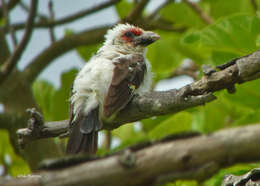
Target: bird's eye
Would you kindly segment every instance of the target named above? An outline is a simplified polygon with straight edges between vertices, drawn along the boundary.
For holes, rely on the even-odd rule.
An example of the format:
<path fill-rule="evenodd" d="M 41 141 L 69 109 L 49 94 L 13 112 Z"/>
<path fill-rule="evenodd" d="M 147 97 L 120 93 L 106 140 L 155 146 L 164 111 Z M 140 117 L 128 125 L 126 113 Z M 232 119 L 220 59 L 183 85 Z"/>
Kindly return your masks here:
<path fill-rule="evenodd" d="M 127 32 L 123 35 L 129 38 L 134 37 L 134 33 L 133 33 L 130 31 Z"/>

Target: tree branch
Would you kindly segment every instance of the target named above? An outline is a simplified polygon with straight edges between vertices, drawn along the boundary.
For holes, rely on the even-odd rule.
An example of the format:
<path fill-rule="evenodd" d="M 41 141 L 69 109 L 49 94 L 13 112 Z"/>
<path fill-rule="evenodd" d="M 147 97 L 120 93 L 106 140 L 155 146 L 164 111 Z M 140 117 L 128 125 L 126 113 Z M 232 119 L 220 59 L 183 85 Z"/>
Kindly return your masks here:
<path fill-rule="evenodd" d="M 194 2 L 192 2 L 189 0 L 183 0 L 185 4 L 186 3 L 189 7 L 190 6 L 192 10 L 198 14 L 203 21 L 204 22 L 207 24 L 212 24 L 213 22 L 212 18 L 205 14 L 201 8 Z"/>
<path fill-rule="evenodd" d="M 21 0 L 19 4 L 20 6 L 26 13 L 30 12 L 30 8 L 22 1 Z M 37 18 L 38 16 L 40 20 L 47 20 L 48 18 L 46 15 L 42 14 L 39 12 L 36 14 Z M 24 26 L 25 28 L 25 25 Z"/>
<path fill-rule="evenodd" d="M 258 6 L 256 0 L 250 0 L 252 6 L 256 15 L 258 8 Z"/>
<path fill-rule="evenodd" d="M 47 48 L 32 60 L 25 69 L 24 72 L 26 77 L 28 81 L 32 83 L 35 79 L 42 71 L 44 69 L 56 58 L 77 47 L 85 45 L 90 45 L 95 44 L 102 41 L 106 32 L 112 25 L 109 25 L 84 31 L 80 33 L 74 34 L 69 36 L 65 36 L 63 39 L 54 42 Z M 159 28 L 170 31 L 178 32 L 182 32 L 186 29 L 181 27 L 180 28 L 176 28 L 171 26 L 160 25 L 159 23 L 155 22 L 147 23 L 143 20 L 144 21 L 140 21 L 136 24 L 140 25 L 145 28 L 150 29 L 154 29 Z"/>
<path fill-rule="evenodd" d="M 47 28 L 56 26 L 68 23 L 70 23 L 85 16 L 89 15 L 106 8 L 111 6 L 119 2 L 121 0 L 110 0 L 103 3 L 99 4 L 95 6 L 78 12 L 74 14 L 54 21 L 55 20 L 42 20 L 36 23 L 35 23 L 34 27 L 37 28 Z M 12 25 L 15 30 L 18 30 L 26 28 L 24 23 L 17 23 Z"/>
<path fill-rule="evenodd" d="M 10 55 L 10 53 L 7 41 L 6 42 L 6 38 L 3 30 L 1 28 L 0 31 L 0 41 L 1 45 L 0 56 L 0 66 L 7 60 Z"/>
<path fill-rule="evenodd" d="M 17 40 L 14 29 L 10 26 L 9 13 L 8 7 L 5 2 L 5 0 L 1 0 L 2 4 L 3 13 L 5 18 L 5 27 L 9 30 L 11 37 L 14 48 L 15 48 L 17 44 Z"/>
<path fill-rule="evenodd" d="M 177 139 L 169 138 L 162 141 L 150 145 L 148 144 L 141 147 L 130 148 L 116 154 L 83 163 L 66 168 L 61 168 L 64 164 L 64 162 L 60 165 L 54 168 L 56 170 L 41 172 L 38 173 L 38 177 L 30 178 L 16 179 L 9 181 L 2 181 L 6 186 L 19 184 L 21 186 L 39 185 L 58 186 L 85 185 L 92 185 L 99 186 L 103 185 L 112 186 L 123 185 L 127 186 L 134 185 L 142 185 L 158 183 L 162 183 L 168 181 L 173 181 L 177 179 L 196 179 L 200 181 L 210 177 L 220 169 L 237 163 L 260 161 L 260 153 L 259 149 L 260 137 L 260 124 L 227 129 L 206 135 L 181 138 Z"/>
<path fill-rule="evenodd" d="M 109 28 L 108 26 L 104 26 L 104 27 L 92 29 L 93 30 L 87 30 L 77 34 L 69 35 L 71 36 L 66 36 L 62 39 L 53 43 L 47 48 L 32 60 L 27 67 L 26 66 L 24 72 L 26 77 L 29 82 L 33 82 L 35 79 L 42 71 L 44 69 L 56 58 L 64 54 L 68 51 L 77 47 L 84 45 L 89 45 L 97 43 L 102 41 L 107 29 Z"/>
<path fill-rule="evenodd" d="M 167 0 L 164 2 L 159 6 L 151 13 L 149 14 L 148 18 L 151 19 L 155 18 L 159 13 L 161 9 L 162 9 L 168 5 L 174 2 L 176 0 Z"/>
<path fill-rule="evenodd" d="M 16 65 L 27 45 L 30 39 L 33 29 L 33 24 L 36 12 L 37 12 L 37 8 L 38 0 L 31 0 L 31 4 L 30 11 L 27 22 L 25 32 L 21 41 L 17 47 L 14 52 L 11 56 L 3 66 L 1 70 L 0 79 L 0 84 L 6 79 Z"/>
<path fill-rule="evenodd" d="M 142 14 L 144 9 L 149 2 L 149 0 L 140 0 L 136 5 L 130 12 L 129 15 L 124 19 L 128 22 L 132 23 L 137 20 L 137 18 L 143 17 L 141 16 Z"/>
<path fill-rule="evenodd" d="M 7 6 L 8 10 L 10 10 L 14 8 L 19 2 L 21 0 L 9 0 Z M 2 18 L 4 14 L 3 12 L 3 8 L 1 5 L 0 10 L 0 20 Z"/>
<path fill-rule="evenodd" d="M 53 21 L 55 16 L 53 8 L 53 4 L 52 0 L 49 0 L 48 4 L 49 16 L 52 21 Z M 50 38 L 52 43 L 56 41 L 56 39 L 54 31 L 54 27 L 50 27 L 49 30 Z"/>
<path fill-rule="evenodd" d="M 199 80 L 184 87 L 178 90 L 174 89 L 169 91 L 151 92 L 141 95 L 135 96 L 131 102 L 123 109 L 111 123 L 104 123 L 104 129 L 114 129 L 126 123 L 132 122 L 151 117 L 156 116 L 173 113 L 176 113 L 186 109 L 201 105 L 203 105 L 216 99 L 216 97 L 212 95 L 213 92 L 224 89 L 232 89 L 236 83 L 241 83 L 259 78 L 260 78 L 260 51 L 256 51 L 250 55 L 233 60 L 225 65 L 221 66 L 222 70 L 205 75 Z M 41 122 L 38 123 L 43 126 L 39 131 L 33 131 L 29 128 L 19 129 L 17 133 L 20 139 L 21 144 L 25 144 L 31 141 L 42 138 L 58 136 L 67 132 L 68 128 L 68 122 L 66 121 L 49 122 L 44 124 Z"/>

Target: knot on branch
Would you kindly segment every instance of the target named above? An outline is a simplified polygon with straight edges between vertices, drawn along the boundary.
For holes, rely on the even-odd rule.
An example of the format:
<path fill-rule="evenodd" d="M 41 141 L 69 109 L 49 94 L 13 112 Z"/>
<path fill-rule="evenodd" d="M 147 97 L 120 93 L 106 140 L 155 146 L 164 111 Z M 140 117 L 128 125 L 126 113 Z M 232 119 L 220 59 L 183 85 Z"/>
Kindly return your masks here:
<path fill-rule="evenodd" d="M 127 150 L 123 151 L 123 154 L 119 157 L 119 161 L 121 164 L 122 165 L 127 168 L 130 168 L 134 166 L 136 161 L 133 153 L 132 153 L 130 149 L 125 149 Z"/>
<path fill-rule="evenodd" d="M 238 67 L 239 72 L 239 76 L 240 76 L 242 82 L 256 79 L 260 77 L 260 50 L 258 50 L 258 51 L 248 56 L 240 58 L 236 63 Z"/>
<path fill-rule="evenodd" d="M 226 175 L 223 180 L 222 185 L 223 186 L 258 186 L 260 183 L 260 168 L 255 168 L 246 174 L 241 176 L 230 175 Z"/>
<path fill-rule="evenodd" d="M 31 108 L 26 110 L 30 115 L 30 118 L 27 123 L 27 128 L 25 128 L 17 130 L 18 140 L 19 145 L 23 148 L 24 148 L 26 143 L 32 139 L 30 138 L 35 138 L 39 136 L 41 136 L 41 132 L 43 128 L 44 124 L 44 121 L 42 116 L 40 112 L 39 112 L 34 108 Z"/>

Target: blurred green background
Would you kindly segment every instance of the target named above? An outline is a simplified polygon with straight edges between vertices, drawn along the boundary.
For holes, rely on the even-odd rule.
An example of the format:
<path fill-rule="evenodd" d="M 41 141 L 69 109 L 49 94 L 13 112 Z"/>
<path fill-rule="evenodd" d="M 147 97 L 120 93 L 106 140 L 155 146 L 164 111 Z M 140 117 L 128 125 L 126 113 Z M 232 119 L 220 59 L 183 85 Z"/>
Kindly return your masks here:
<path fill-rule="evenodd" d="M 185 60 L 193 61 L 200 70 L 201 64 L 209 64 L 215 66 L 226 62 L 234 58 L 249 54 L 257 50 L 260 45 L 260 24 L 259 9 L 255 10 L 250 0 L 201 0 L 196 2 L 207 15 L 213 20 L 213 24 L 206 24 L 185 2 L 177 1 L 166 6 L 159 13 L 162 19 L 167 20 L 175 25 L 187 28 L 183 33 L 171 32 L 159 30 L 154 30 L 161 35 L 161 40 L 148 47 L 147 58 L 152 64 L 154 75 L 154 83 L 155 87 L 162 79 L 173 78 L 172 75 L 180 66 Z M 229 94 L 225 91 L 214 93 L 219 99 L 206 105 L 190 109 L 173 115 L 169 115 L 147 119 L 134 124 L 125 125 L 117 129 L 112 132 L 112 146 L 110 150 L 103 147 L 101 142 L 99 153 L 102 154 L 121 149 L 127 146 L 148 140 L 152 140 L 159 139 L 171 134 L 189 131 L 197 131 L 203 133 L 213 132 L 220 129 L 231 127 L 260 123 L 260 79 L 237 86 L 237 90 L 235 94 Z M 64 120 L 68 118 L 69 91 L 78 69 L 73 68 L 62 73 L 60 87 L 55 86 L 52 82 L 41 79 L 36 80 L 33 84 L 33 93 L 38 104 L 46 121 Z M 3 176 L 16 176 L 31 173 L 27 162 L 14 152 L 9 140 L 9 135 L 6 130 L 0 129 L 0 174 Z M 194 180 L 179 180 L 175 183 L 169 183 L 164 185 L 172 186 L 220 185 L 223 177 L 226 173 L 241 174 L 260 165 L 259 164 L 240 164 L 221 170 L 211 178 L 202 183 L 198 183 Z M 90 46 L 78 47 L 77 53 L 84 61 L 88 61 L 101 45 L 101 43 Z M 123 0 L 115 6 L 115 10 L 120 18 L 125 17 L 134 5 L 132 1 Z M 63 149 L 66 140 L 55 139 L 55 141 Z M 63 32 L 73 34 L 74 31 L 70 29 Z M 199 79 L 201 73 L 195 78 Z M 255 1 L 260 5 L 260 0 Z M 148 10 L 144 14 L 149 14 Z"/>

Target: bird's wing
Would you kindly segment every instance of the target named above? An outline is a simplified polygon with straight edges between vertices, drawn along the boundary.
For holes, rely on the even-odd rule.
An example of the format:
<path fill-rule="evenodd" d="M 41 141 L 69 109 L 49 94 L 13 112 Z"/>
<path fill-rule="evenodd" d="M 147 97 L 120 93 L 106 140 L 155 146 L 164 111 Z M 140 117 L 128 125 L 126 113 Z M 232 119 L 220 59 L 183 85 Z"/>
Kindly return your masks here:
<path fill-rule="evenodd" d="M 115 66 L 113 73 L 112 81 L 111 83 L 104 101 L 104 115 L 107 119 L 108 118 L 115 113 L 126 106 L 128 104 L 132 97 L 135 89 L 139 88 L 139 87 L 143 81 L 145 72 L 146 70 L 146 66 L 143 57 L 138 56 L 132 56 L 131 58 L 127 57 L 119 57 L 115 63 L 114 62 Z"/>

